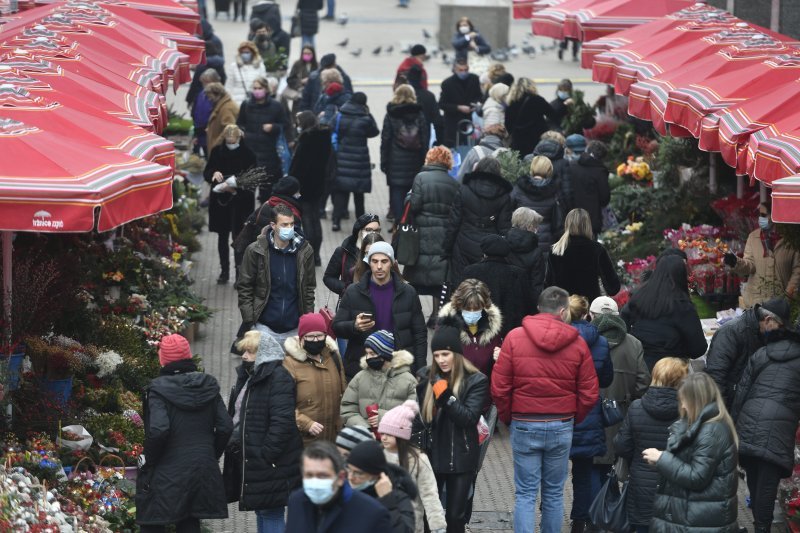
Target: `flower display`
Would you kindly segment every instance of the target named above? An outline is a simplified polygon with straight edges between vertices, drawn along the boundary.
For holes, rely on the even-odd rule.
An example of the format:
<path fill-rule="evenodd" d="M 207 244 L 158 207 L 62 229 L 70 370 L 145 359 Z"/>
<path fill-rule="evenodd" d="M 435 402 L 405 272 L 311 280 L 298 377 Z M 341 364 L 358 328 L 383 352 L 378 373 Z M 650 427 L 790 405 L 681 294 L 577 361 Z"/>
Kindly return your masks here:
<path fill-rule="evenodd" d="M 617 167 L 616 172 L 618 176 L 631 179 L 636 182 L 652 182 L 653 174 L 648 163 L 644 159 L 644 157 L 640 156 L 639 157 L 629 156 L 626 162 L 620 163 Z"/>
<path fill-rule="evenodd" d="M 101 378 L 104 378 L 112 375 L 120 364 L 122 364 L 123 360 L 119 354 L 113 351 L 104 351 L 97 356 L 95 363 L 98 368 L 96 375 Z"/>

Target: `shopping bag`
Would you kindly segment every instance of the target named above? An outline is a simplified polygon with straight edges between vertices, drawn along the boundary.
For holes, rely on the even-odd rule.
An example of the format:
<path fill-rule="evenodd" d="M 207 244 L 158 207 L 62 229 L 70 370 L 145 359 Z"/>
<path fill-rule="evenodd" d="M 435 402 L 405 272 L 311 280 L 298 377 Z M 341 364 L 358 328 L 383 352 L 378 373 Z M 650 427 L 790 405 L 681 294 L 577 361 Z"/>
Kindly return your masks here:
<path fill-rule="evenodd" d="M 395 252 L 395 257 L 398 263 L 407 266 L 412 266 L 416 265 L 419 255 L 419 231 L 411 221 L 409 213 L 410 202 L 407 202 L 399 224 L 393 237 Z"/>
<path fill-rule="evenodd" d="M 608 478 L 590 507 L 589 512 L 589 519 L 595 527 L 615 533 L 628 533 L 630 529 L 626 506 L 628 482 L 623 483 L 621 490 L 616 472 L 613 469 Z"/>

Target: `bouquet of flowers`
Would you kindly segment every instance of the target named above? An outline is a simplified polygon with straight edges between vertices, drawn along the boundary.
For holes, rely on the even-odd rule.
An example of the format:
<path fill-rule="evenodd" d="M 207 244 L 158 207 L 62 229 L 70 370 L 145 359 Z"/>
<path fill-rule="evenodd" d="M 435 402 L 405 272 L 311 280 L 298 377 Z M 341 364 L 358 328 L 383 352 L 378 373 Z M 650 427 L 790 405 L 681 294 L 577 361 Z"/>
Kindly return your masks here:
<path fill-rule="evenodd" d="M 630 179 L 635 182 L 646 183 L 651 183 L 653 179 L 653 174 L 648 163 L 644 159 L 641 155 L 640 157 L 629 156 L 626 162 L 620 163 L 617 167 L 616 171 L 618 176 Z"/>

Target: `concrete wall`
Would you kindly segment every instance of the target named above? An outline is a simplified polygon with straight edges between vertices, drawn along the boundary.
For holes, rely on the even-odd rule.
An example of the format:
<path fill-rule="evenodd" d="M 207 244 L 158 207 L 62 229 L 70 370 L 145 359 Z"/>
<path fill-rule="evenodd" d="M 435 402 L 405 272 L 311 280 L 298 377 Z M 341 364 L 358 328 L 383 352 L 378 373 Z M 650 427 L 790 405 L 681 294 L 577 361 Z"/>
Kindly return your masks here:
<path fill-rule="evenodd" d="M 800 39 L 800 0 L 782 0 L 780 8 L 780 31 L 789 36 L 796 39 Z"/>
<path fill-rule="evenodd" d="M 440 46 L 446 50 L 452 50 L 451 41 L 455 32 L 455 25 L 458 19 L 464 16 L 468 17 L 494 50 L 509 46 L 509 32 L 511 16 L 511 0 L 437 0 L 439 18 L 437 39 Z"/>

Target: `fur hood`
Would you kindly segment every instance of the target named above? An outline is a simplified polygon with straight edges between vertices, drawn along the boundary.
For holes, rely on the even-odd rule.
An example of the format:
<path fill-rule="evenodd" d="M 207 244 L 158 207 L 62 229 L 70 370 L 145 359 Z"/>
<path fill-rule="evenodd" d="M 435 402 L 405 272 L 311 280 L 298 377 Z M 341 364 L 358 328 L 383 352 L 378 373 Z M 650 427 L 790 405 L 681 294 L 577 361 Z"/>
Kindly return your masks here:
<path fill-rule="evenodd" d="M 478 323 L 477 345 L 482 346 L 486 346 L 502 332 L 502 315 L 499 309 L 496 305 L 492 304 L 484 313 Z M 460 312 L 455 309 L 450 301 L 440 309 L 438 316 L 438 325 L 447 325 L 459 328 L 462 345 L 468 345 L 472 343 L 466 324 L 461 316 Z"/>
<path fill-rule="evenodd" d="M 411 366 L 414 361 L 414 356 L 409 352 L 405 350 L 397 350 L 399 351 L 394 351 L 389 370 L 396 374 L 404 372 L 411 372 Z M 368 367 L 366 363 L 366 355 L 360 359 L 360 365 L 361 369 L 367 369 Z"/>
<path fill-rule="evenodd" d="M 257 67 L 263 61 L 260 55 L 259 51 L 257 47 L 253 42 L 249 41 L 242 41 L 237 49 L 236 62 L 239 67 L 247 65 L 251 65 Z M 253 57 L 250 63 L 246 64 L 242 61 L 241 57 L 238 52 L 245 49 L 253 53 Z"/>
<path fill-rule="evenodd" d="M 300 345 L 299 336 L 287 337 L 284 345 L 284 349 L 287 355 L 300 362 L 305 362 L 308 358 L 308 354 Z M 339 356 L 337 342 L 327 335 L 325 346 L 330 356 Z"/>

